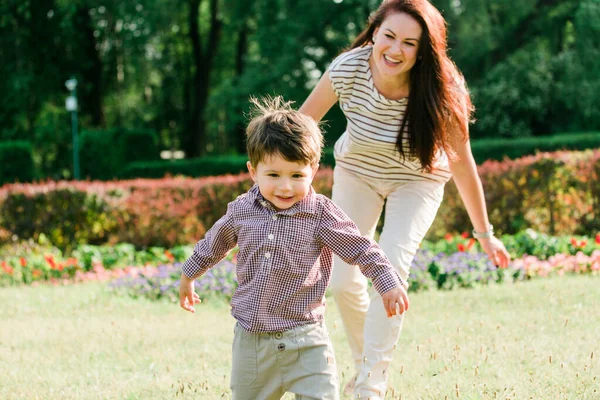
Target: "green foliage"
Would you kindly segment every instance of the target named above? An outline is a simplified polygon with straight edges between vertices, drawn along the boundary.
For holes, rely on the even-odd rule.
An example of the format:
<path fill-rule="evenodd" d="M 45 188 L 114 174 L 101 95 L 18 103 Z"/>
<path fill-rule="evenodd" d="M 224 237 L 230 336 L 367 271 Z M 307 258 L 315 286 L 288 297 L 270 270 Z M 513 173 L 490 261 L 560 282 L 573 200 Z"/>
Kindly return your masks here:
<path fill-rule="evenodd" d="M 197 158 L 177 160 L 168 160 L 148 162 L 135 162 L 127 164 L 121 174 L 121 178 L 125 179 L 138 178 L 161 178 L 168 175 L 175 176 L 181 175 L 185 176 L 194 177 L 215 176 L 229 174 L 235 174 L 242 173 L 247 171 L 246 163 L 249 158 L 245 155 L 228 155 L 224 156 L 208 156 Z M 321 166 L 334 166 L 335 163 L 332 149 L 325 149 L 320 162 Z"/>
<path fill-rule="evenodd" d="M 131 162 L 148 162 L 159 158 L 156 133 L 150 130 L 138 129 L 116 129 L 106 130 L 86 130 L 81 133 L 80 155 L 82 176 L 92 179 L 108 180 L 122 176 L 125 165 Z"/>
<path fill-rule="evenodd" d="M 478 164 L 482 163 L 487 160 L 501 160 L 505 158 L 515 159 L 523 156 L 535 154 L 537 152 L 548 152 L 562 150 L 579 150 L 592 149 L 600 147 L 600 132 L 587 132 L 585 133 L 566 133 L 553 135 L 542 137 L 530 137 L 506 139 L 476 139 L 471 142 L 472 151 L 475 159 Z"/>
<path fill-rule="evenodd" d="M 217 1 L 217 23 L 221 32 L 212 63 L 204 65 L 211 70 L 198 81 L 196 61 L 206 59 L 206 48 L 210 48 L 211 6 L 206 0 L 174 7 L 170 3 L 156 0 L 87 2 L 7 0 L 0 19 L 0 53 L 4 61 L 0 66 L 0 140 L 29 140 L 33 145 L 34 163 L 41 177 L 68 178 L 71 172 L 71 138 L 69 117 L 64 108 L 66 78 L 77 77 L 80 125 L 87 130 L 123 128 L 156 130 L 158 136 L 157 147 L 195 152 L 189 145 L 200 128 L 193 125 L 198 99 L 207 95 L 208 102 L 200 111 L 206 121 L 206 153 L 211 155 L 242 153 L 249 95 L 281 94 L 299 107 L 333 58 L 349 45 L 381 0 L 318 1 L 296 0 Z M 498 0 L 432 0 L 448 21 L 450 54 L 462 70 L 473 93 L 478 121 L 472 128 L 473 138 L 493 138 L 538 136 L 560 132 L 592 131 L 600 127 L 600 112 L 595 102 L 600 88 L 600 7 L 597 0 L 534 1 L 509 2 Z M 136 149 L 136 153 L 123 155 L 125 162 L 114 159 L 117 148 L 103 154 L 83 154 L 83 175 L 96 179 L 110 179 L 119 175 L 126 162 L 157 158 L 150 141 L 133 141 L 149 145 L 148 149 L 126 145 L 124 149 Z M 330 147 L 344 130 L 346 122 L 337 106 L 327 115 L 326 142 Z M 190 12 L 198 11 L 200 56 L 192 49 Z M 200 4 L 195 11 L 190 4 Z"/>
<path fill-rule="evenodd" d="M 121 132 L 120 142 L 121 141 L 124 148 L 124 154 L 125 162 L 152 161 L 159 159 L 158 136 L 154 131 L 139 129 L 136 130 L 126 129 Z"/>
<path fill-rule="evenodd" d="M 115 129 L 109 130 L 86 130 L 81 132 L 80 139 L 80 154 L 81 174 L 82 178 L 109 180 L 119 176 L 124 165 L 124 148 L 120 139 L 119 141 L 119 130 Z"/>
<path fill-rule="evenodd" d="M 477 121 L 473 128 L 473 137 L 499 137 L 520 138 L 530 136 L 540 132 L 553 132 L 553 127 L 546 124 L 552 100 L 552 89 L 554 78 L 551 69 L 551 54 L 547 46 L 542 40 L 534 45 L 521 49 L 511 56 L 503 63 L 497 65 L 489 71 L 481 85 L 472 87 Z"/>
<path fill-rule="evenodd" d="M 33 180 L 35 176 L 31 143 L 24 141 L 0 141 L 0 186 L 5 183 L 18 181 L 21 182 L 29 182 Z"/>
<path fill-rule="evenodd" d="M 179 160 L 170 160 L 147 162 L 136 162 L 128 164 L 124 169 L 121 175 L 122 178 L 161 178 L 167 175 L 181 175 L 193 177 L 214 176 L 228 174 L 236 174 L 247 171 L 246 163 L 248 159 L 246 155 L 232 155 L 228 156 L 210 156 L 198 158 Z"/>

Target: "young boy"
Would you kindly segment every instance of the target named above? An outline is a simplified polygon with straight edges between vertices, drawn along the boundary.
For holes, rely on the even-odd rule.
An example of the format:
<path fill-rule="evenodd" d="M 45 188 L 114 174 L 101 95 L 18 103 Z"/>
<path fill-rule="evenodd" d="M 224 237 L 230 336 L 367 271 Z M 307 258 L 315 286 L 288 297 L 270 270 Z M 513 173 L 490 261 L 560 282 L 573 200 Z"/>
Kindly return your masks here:
<path fill-rule="evenodd" d="M 376 242 L 362 236 L 354 223 L 329 199 L 314 192 L 310 185 L 317 170 L 322 148 L 322 135 L 318 126 L 312 118 L 294 110 L 279 97 L 263 101 L 253 100 L 257 113 L 247 128 L 248 169 L 256 185 L 229 204 L 226 213 L 197 244 L 191 257 L 184 263 L 180 286 L 180 306 L 194 313 L 194 304 L 200 302 L 192 282 L 223 258 L 229 250 L 238 244 L 237 271 L 238 286 L 231 301 L 232 315 L 237 321 L 234 335 L 231 386 L 234 399 L 278 399 L 286 392 L 296 393 L 296 399 L 339 399 L 338 381 L 331 341 L 323 321 L 326 289 L 330 281 L 333 252 L 351 265 L 359 265 L 363 274 L 372 280 L 374 288 L 381 294 L 388 316 L 400 314 L 408 309 L 408 298 L 401 279 Z"/>

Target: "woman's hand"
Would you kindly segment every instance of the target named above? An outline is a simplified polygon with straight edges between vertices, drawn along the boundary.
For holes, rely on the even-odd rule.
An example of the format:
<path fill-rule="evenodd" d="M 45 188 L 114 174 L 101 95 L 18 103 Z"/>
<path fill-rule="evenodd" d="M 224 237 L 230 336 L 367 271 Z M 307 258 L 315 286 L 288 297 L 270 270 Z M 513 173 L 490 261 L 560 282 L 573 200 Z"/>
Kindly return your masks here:
<path fill-rule="evenodd" d="M 503 268 L 507 268 L 511 258 L 503 243 L 497 238 L 493 236 L 489 238 L 482 238 L 478 240 L 483 249 L 487 254 L 489 258 L 496 267 Z"/>

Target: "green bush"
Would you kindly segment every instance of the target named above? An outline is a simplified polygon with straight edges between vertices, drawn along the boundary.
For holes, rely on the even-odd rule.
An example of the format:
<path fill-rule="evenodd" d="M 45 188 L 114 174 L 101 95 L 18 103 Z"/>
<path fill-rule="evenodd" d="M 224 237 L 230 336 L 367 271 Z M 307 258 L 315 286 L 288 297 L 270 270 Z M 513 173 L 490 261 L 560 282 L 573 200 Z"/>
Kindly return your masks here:
<path fill-rule="evenodd" d="M 120 137 L 120 141 L 124 149 L 124 158 L 125 163 L 159 160 L 158 135 L 153 130 L 136 129 L 132 130 L 122 130 L 119 135 Z"/>
<path fill-rule="evenodd" d="M 109 180 L 123 176 L 123 169 L 128 162 L 147 162 L 159 159 L 158 137 L 156 133 L 150 130 L 136 129 L 130 130 L 126 129 L 117 128 L 108 130 L 88 130 L 82 132 L 80 141 L 81 177 L 96 180 Z"/>
<path fill-rule="evenodd" d="M 247 171 L 246 163 L 248 159 L 246 155 L 232 155 L 228 156 L 206 157 L 178 160 L 169 160 L 149 162 L 134 162 L 127 165 L 124 169 L 121 175 L 122 178 L 161 178 L 168 174 L 171 175 L 181 175 L 193 177 L 214 176 L 228 174 L 236 174 Z"/>
<path fill-rule="evenodd" d="M 118 177 L 124 165 L 124 148 L 119 138 L 119 130 L 115 129 L 109 130 L 90 130 L 82 131 L 80 139 L 80 153 L 81 177 L 96 180 L 109 180 Z"/>
<path fill-rule="evenodd" d="M 474 157 L 477 163 L 480 164 L 487 160 L 503 160 L 504 158 L 515 159 L 540 152 L 549 152 L 563 150 L 583 150 L 596 148 L 600 148 L 600 132 L 588 132 L 584 133 L 566 133 L 540 137 L 529 137 L 514 139 L 476 139 L 471 142 L 472 149 Z"/>
<path fill-rule="evenodd" d="M 0 185 L 6 183 L 18 181 L 21 182 L 30 182 L 35 178 L 35 174 L 31 144 L 26 141 L 2 141 L 0 144 Z"/>

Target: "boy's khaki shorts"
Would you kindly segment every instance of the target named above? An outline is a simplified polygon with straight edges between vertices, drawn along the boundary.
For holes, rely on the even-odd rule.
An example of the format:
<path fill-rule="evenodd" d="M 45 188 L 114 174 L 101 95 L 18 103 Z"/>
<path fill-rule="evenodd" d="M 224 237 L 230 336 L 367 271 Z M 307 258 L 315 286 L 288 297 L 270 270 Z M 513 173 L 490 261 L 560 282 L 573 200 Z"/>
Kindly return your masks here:
<path fill-rule="evenodd" d="M 236 323 L 232 352 L 232 364 L 231 385 L 234 400 L 262 400 L 279 399 L 287 392 L 296 394 L 296 399 L 317 399 L 321 400 L 332 399 L 339 400 L 339 386 L 333 350 L 330 338 L 324 323 L 314 323 L 294 328 L 288 331 L 256 334 L 245 331 L 240 325 Z"/>

